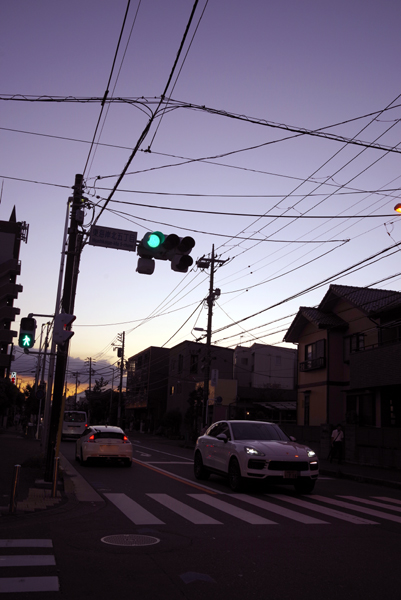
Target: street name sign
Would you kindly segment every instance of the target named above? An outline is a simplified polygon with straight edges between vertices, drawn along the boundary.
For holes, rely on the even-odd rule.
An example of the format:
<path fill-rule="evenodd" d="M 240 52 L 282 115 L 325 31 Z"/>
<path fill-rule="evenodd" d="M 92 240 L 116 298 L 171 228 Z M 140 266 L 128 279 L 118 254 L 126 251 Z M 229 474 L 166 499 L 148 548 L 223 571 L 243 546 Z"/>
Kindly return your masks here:
<path fill-rule="evenodd" d="M 132 231 L 116 229 L 115 228 L 98 226 L 91 226 L 89 244 L 94 246 L 98 246 L 136 252 L 137 233 Z"/>

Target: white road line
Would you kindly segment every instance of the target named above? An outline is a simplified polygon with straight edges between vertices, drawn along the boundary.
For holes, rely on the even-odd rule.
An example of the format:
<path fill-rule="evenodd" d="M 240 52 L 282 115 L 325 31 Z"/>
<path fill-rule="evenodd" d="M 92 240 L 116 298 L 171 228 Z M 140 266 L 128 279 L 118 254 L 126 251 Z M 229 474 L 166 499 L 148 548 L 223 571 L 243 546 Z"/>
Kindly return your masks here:
<path fill-rule="evenodd" d="M 379 523 L 349 514 L 333 509 L 323 506 L 315 504 L 311 502 L 292 497 L 276 494 L 269 494 L 269 496 L 307 509 L 350 522 L 354 524 L 363 524 L 367 525 L 374 524 L 379 524 Z"/>
<path fill-rule="evenodd" d="M 126 495 L 121 493 L 107 493 L 103 495 L 107 498 L 136 525 L 151 525 L 164 524 L 164 523 Z"/>
<path fill-rule="evenodd" d="M 195 509 L 177 500 L 166 494 L 152 494 L 150 493 L 146 495 L 155 500 L 187 520 L 195 524 L 204 525 L 210 524 L 214 525 L 218 524 L 221 525 L 222 523 Z"/>
<path fill-rule="evenodd" d="M 390 503 L 399 504 L 401 505 L 401 500 L 392 498 L 390 497 L 372 497 L 375 498 L 377 500 L 382 500 Z"/>
<path fill-rule="evenodd" d="M 7 555 L 5 556 L 0 556 L 0 567 L 9 567 L 32 566 L 56 566 L 55 557 L 52 555 Z"/>
<path fill-rule="evenodd" d="M 49 576 L 47 577 L 32 577 L 0 578 L 0 593 L 11 593 L 40 592 L 59 591 L 59 581 L 57 576 Z"/>
<path fill-rule="evenodd" d="M 206 494 L 188 494 L 189 496 L 207 504 L 208 505 L 246 522 L 251 524 L 262 525 L 267 525 L 278 524 L 274 522 L 237 507 Z"/>
<path fill-rule="evenodd" d="M 183 461 L 147 461 L 146 464 L 153 464 L 174 465 L 186 465 L 193 466 L 193 462 Z"/>
<path fill-rule="evenodd" d="M 280 506 L 274 504 L 266 501 L 259 498 L 255 498 L 250 496 L 239 494 L 233 494 L 233 497 L 242 500 L 260 508 L 299 522 L 306 524 L 331 524 L 326 521 L 314 518 Z"/>
<path fill-rule="evenodd" d="M 381 511 L 376 510 L 365 507 L 361 507 L 347 502 L 341 501 L 318 495 L 313 494 L 314 500 L 323 502 L 349 509 L 366 514 L 384 519 L 393 521 L 401 524 L 401 517 L 394 515 L 388 514 Z"/>
<path fill-rule="evenodd" d="M 348 496 L 338 495 L 339 498 L 341 498 L 358 502 L 381 508 L 386 508 L 392 510 L 392 511 L 401 512 L 401 507 L 393 506 L 388 506 L 390 505 L 384 503 L 371 500 L 353 496 Z"/>
<path fill-rule="evenodd" d="M 33 547 L 52 547 L 52 539 L 0 539 L 0 547 L 7 548 Z"/>

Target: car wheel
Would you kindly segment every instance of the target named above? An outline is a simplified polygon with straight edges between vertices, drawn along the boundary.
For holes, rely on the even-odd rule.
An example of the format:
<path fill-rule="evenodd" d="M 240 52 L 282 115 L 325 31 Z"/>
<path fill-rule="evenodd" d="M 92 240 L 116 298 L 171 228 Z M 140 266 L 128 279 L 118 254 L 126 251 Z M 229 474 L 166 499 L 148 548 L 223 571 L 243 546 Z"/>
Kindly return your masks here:
<path fill-rule="evenodd" d="M 204 467 L 201 453 L 199 451 L 195 453 L 194 462 L 194 474 L 196 479 L 201 480 L 206 480 L 209 478 L 210 474 L 206 468 Z"/>
<path fill-rule="evenodd" d="M 300 478 L 294 484 L 295 489 L 297 493 L 304 494 L 311 494 L 315 486 L 315 480 L 308 479 L 304 479 Z"/>
<path fill-rule="evenodd" d="M 243 480 L 241 475 L 240 467 L 237 458 L 232 458 L 229 464 L 228 475 L 229 484 L 232 491 L 237 492 L 241 490 L 243 486 Z"/>

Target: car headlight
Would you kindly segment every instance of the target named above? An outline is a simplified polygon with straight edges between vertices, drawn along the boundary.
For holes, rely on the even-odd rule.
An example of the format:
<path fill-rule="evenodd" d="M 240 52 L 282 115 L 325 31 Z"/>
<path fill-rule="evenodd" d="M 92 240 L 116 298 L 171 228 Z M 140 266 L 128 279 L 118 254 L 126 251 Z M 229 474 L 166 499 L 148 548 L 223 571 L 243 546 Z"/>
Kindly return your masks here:
<path fill-rule="evenodd" d="M 308 457 L 312 457 L 316 456 L 316 453 L 312 450 L 308 448 L 307 451 Z"/>
<path fill-rule="evenodd" d="M 255 456 L 264 456 L 264 453 L 261 452 L 255 448 L 246 446 L 245 448 L 245 452 L 250 455 Z"/>

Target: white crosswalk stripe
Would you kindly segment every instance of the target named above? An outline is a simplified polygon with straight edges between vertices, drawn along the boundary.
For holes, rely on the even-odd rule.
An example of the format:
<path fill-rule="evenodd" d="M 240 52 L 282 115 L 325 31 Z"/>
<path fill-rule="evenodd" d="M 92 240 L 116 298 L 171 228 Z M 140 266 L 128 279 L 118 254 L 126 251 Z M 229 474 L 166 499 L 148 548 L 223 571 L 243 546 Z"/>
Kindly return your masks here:
<path fill-rule="evenodd" d="M 386 502 L 401 505 L 401 500 L 388 497 L 380 497 L 374 496 L 373 498 L 377 500 L 381 500 Z M 386 506 L 388 506 L 387 504 Z"/>
<path fill-rule="evenodd" d="M 401 517 L 366 507 L 362 507 L 351 503 L 322 496 L 318 495 L 314 495 L 315 500 L 330 504 L 355 511 L 387 520 L 390 520 L 401 524 Z"/>
<path fill-rule="evenodd" d="M 401 524 L 401 517 L 390 512 L 400 512 L 397 500 L 385 497 L 372 499 L 352 496 L 332 498 L 316 495 L 300 497 L 287 494 L 265 494 L 262 498 L 243 494 L 224 494 L 219 497 L 215 494 L 203 493 L 187 493 L 188 503 L 165 493 L 148 493 L 141 504 L 122 493 L 105 493 L 104 495 L 126 516 L 136 525 L 165 525 L 168 518 L 168 510 L 194 525 L 223 525 L 228 523 L 224 516 L 235 518 L 252 525 L 277 525 L 289 519 L 305 525 L 329 525 L 341 521 L 354 525 L 379 525 L 381 520 L 389 520 Z M 246 510 L 240 506 L 243 502 L 259 511 Z M 277 519 L 273 520 L 261 515 L 260 511 L 274 515 Z M 192 505 L 194 501 L 202 504 L 205 510 L 199 510 Z M 221 514 L 221 518 L 208 514 L 208 508 Z M 164 508 L 161 520 L 157 515 L 157 506 Z M 326 516 L 324 520 L 311 516 L 314 512 Z M 363 513 L 363 516 L 353 514 L 356 512 Z M 375 517 L 374 521 L 366 517 Z M 288 504 L 292 505 L 293 509 L 288 508 Z"/>
<path fill-rule="evenodd" d="M 48 539 L 0 539 L 0 593 L 27 593 L 42 592 L 59 591 L 59 578 L 55 575 L 42 576 L 40 573 L 40 567 L 56 567 L 56 562 L 53 554 L 27 554 L 23 553 L 25 548 L 36 549 L 52 548 L 52 541 Z M 30 568 L 34 567 L 38 568 L 38 575 L 25 577 L 21 575 L 21 568 L 25 567 Z M 20 555 L 15 553 L 11 555 L 1 553 L 10 549 L 21 549 Z M 19 577 L 12 576 L 14 567 L 19 569 Z M 2 576 L 3 572 L 1 567 L 6 569 L 7 577 Z"/>
<path fill-rule="evenodd" d="M 356 524 L 380 524 L 377 522 L 369 520 L 339 511 L 338 510 L 329 508 L 325 506 L 314 504 L 310 501 L 306 501 L 301 499 L 287 496 L 273 494 L 269 494 L 269 497 L 275 498 L 304 508 L 330 516 Z"/>

